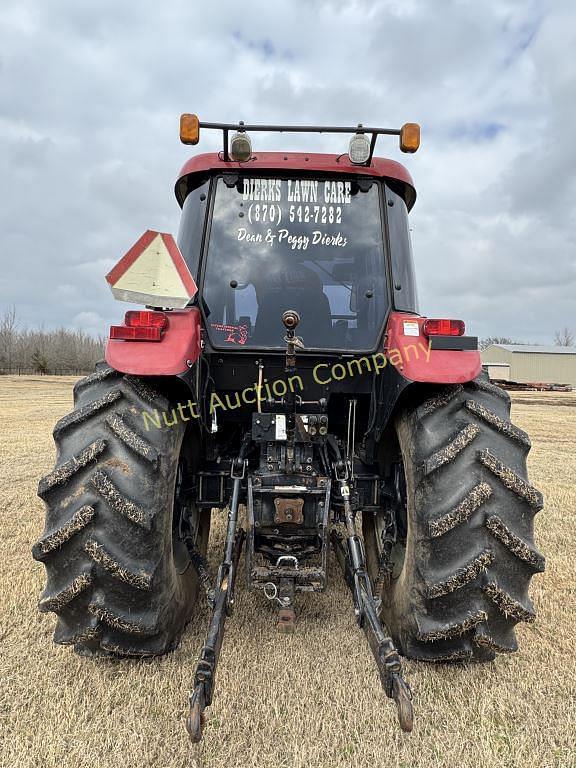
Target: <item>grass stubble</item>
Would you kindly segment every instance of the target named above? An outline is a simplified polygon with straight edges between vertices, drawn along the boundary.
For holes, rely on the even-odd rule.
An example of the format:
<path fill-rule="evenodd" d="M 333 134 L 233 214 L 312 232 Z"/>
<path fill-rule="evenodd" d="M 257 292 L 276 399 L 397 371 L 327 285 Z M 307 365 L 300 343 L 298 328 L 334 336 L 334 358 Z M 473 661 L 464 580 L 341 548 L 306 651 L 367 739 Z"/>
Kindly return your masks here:
<path fill-rule="evenodd" d="M 183 767 L 301 768 L 328 767 L 455 768 L 568 767 L 576 765 L 576 694 L 574 566 L 576 559 L 576 394 L 528 393 L 514 394 L 513 419 L 533 437 L 529 465 L 531 481 L 544 493 L 546 505 L 536 518 L 537 544 L 547 557 L 547 571 L 534 577 L 531 595 L 538 613 L 535 624 L 518 627 L 520 652 L 486 665 L 434 666 L 405 661 L 405 670 L 414 692 L 416 724 L 412 735 L 399 733 L 393 704 L 384 696 L 364 635 L 355 625 L 349 593 L 333 561 L 329 588 L 323 595 L 300 598 L 301 614 L 295 635 L 277 635 L 274 611 L 259 594 L 248 594 L 240 574 L 235 615 L 228 622 L 215 691 L 202 746 L 190 747 L 183 724 L 195 660 L 202 643 L 208 614 L 204 605 L 175 653 L 161 659 L 143 662 L 94 660 L 77 657 L 70 649 L 52 645 L 53 614 L 40 615 L 35 607 L 44 583 L 43 567 L 31 559 L 30 549 L 43 530 L 43 504 L 36 496 L 37 480 L 53 466 L 54 452 L 51 432 L 55 422 L 71 408 L 73 377 L 0 377 L 0 495 L 0 766 L 4 768 Z M 215 568 L 224 536 L 222 520 L 213 521 L 209 558 Z"/>

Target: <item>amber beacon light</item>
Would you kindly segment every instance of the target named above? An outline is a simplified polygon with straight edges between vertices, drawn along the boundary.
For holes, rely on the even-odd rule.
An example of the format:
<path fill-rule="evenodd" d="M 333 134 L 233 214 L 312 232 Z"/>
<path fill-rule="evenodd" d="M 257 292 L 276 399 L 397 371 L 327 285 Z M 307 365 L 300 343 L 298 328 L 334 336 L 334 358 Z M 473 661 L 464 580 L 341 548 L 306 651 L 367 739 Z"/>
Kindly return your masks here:
<path fill-rule="evenodd" d="M 200 124 L 197 115 L 185 113 L 181 115 L 180 122 L 180 139 L 182 143 L 190 145 L 196 145 L 199 141 Z"/>
<path fill-rule="evenodd" d="M 400 148 L 402 152 L 413 153 L 417 151 L 420 145 L 420 128 L 419 124 L 413 123 L 405 123 L 400 130 Z"/>

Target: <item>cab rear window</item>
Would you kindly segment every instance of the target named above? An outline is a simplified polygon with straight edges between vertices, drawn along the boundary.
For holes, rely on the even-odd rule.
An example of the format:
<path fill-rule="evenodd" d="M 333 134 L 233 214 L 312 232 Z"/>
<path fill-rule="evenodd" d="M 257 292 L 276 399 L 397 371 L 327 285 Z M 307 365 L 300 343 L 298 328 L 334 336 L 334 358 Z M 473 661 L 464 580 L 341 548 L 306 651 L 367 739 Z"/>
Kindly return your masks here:
<path fill-rule="evenodd" d="M 284 331 L 281 318 L 285 310 L 294 309 L 302 316 L 298 332 L 307 348 L 336 349 L 370 349 L 376 344 L 388 307 L 387 289 L 378 182 L 363 181 L 361 188 L 355 180 L 235 177 L 233 183 L 221 177 L 217 182 L 203 288 L 204 305 L 208 313 L 207 326 L 211 341 L 216 346 L 263 347 L 284 347 Z"/>

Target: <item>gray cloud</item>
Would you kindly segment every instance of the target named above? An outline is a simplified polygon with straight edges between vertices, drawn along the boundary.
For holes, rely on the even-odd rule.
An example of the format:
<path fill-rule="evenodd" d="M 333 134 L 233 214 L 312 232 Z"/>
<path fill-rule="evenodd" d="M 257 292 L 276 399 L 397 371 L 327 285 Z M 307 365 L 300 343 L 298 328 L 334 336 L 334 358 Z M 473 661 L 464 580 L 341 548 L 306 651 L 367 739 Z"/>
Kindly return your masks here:
<path fill-rule="evenodd" d="M 246 0 L 241 6 L 230 0 L 202 5 L 185 2 L 124 4 L 108 1 L 64 4 L 55 0 L 4 0 L 0 14 L 0 246 L 0 307 L 15 303 L 23 320 L 30 325 L 82 327 L 98 333 L 117 320 L 125 309 L 113 301 L 103 276 L 146 228 L 177 232 L 179 211 L 172 192 L 177 172 L 190 153 L 177 142 L 178 117 L 181 111 L 196 111 L 205 119 L 268 121 L 396 124 L 415 119 L 423 124 L 423 149 L 413 157 L 401 156 L 394 142 L 379 139 L 378 152 L 405 163 L 415 178 L 419 198 L 411 218 L 422 308 L 425 313 L 462 316 L 473 333 L 508 335 L 525 340 L 550 341 L 556 328 L 576 325 L 574 290 L 576 286 L 575 197 L 576 61 L 572 55 L 576 41 L 576 12 L 570 2 L 492 0 L 479 4 L 468 0 L 319 2 Z M 339 137 L 257 136 L 255 146 L 343 152 Z M 219 137 L 203 134 L 200 151 L 217 149 Z"/>

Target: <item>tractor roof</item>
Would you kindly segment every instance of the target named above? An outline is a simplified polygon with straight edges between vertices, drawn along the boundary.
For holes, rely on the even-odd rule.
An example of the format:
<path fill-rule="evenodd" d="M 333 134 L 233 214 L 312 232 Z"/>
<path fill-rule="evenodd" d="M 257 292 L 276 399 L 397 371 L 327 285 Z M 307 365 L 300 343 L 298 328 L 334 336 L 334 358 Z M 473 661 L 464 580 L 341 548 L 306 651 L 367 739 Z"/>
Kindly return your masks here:
<path fill-rule="evenodd" d="M 205 153 L 194 156 L 187 161 L 180 172 L 175 189 L 178 202 L 182 206 L 189 188 L 190 177 L 212 175 L 222 171 L 231 170 L 258 174 L 268 171 L 298 172 L 320 174 L 343 174 L 364 175 L 385 178 L 404 199 L 409 210 L 413 207 L 416 197 L 414 183 L 408 170 L 401 164 L 393 160 L 377 157 L 373 157 L 369 166 L 358 165 L 351 163 L 347 155 L 321 154 L 315 153 L 257 152 L 249 162 L 223 161 L 221 153 Z"/>

